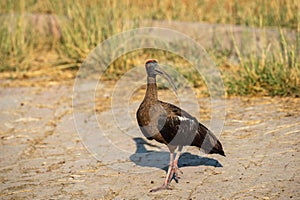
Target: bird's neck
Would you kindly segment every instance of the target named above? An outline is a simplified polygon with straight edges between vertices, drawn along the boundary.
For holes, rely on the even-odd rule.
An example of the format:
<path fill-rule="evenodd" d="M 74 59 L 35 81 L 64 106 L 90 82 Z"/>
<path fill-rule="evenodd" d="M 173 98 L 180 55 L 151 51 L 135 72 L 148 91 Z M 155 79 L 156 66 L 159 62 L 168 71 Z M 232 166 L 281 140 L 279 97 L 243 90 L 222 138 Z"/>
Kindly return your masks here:
<path fill-rule="evenodd" d="M 145 101 L 154 102 L 158 100 L 157 87 L 156 82 L 156 78 L 154 77 L 147 77 L 147 87 L 146 94 L 144 100 Z"/>

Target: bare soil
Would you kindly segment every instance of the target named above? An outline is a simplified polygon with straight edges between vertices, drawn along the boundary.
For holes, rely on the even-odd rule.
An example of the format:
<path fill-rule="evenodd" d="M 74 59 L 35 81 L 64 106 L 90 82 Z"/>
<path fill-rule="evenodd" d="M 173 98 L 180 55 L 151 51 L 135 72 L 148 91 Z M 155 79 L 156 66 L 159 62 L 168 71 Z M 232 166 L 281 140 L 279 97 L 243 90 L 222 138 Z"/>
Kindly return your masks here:
<path fill-rule="evenodd" d="M 0 183 L 0 199 L 300 199 L 300 98 L 275 98 L 267 97 L 245 98 L 226 98 L 226 119 L 220 139 L 224 147 L 226 157 L 215 155 L 207 155 L 194 148 L 187 148 L 180 161 L 180 168 L 183 172 L 178 183 L 173 180 L 171 184 L 171 189 L 149 194 L 149 190 L 162 184 L 165 176 L 165 169 L 155 165 L 155 160 L 146 166 L 133 159 L 134 153 L 138 151 L 132 135 L 115 130 L 113 123 L 104 123 L 104 129 L 110 133 L 111 143 L 105 144 L 101 141 L 95 140 L 94 144 L 103 151 L 103 158 L 95 156 L 86 147 L 79 136 L 75 127 L 72 105 L 73 82 L 66 83 L 51 81 L 46 84 L 34 84 L 35 81 L 27 80 L 32 85 L 20 84 L 16 87 L 11 81 L 1 81 L 0 100 L 1 123 L 0 132 Z M 97 97 L 96 111 L 98 116 L 109 116 L 111 96 L 115 85 L 111 82 L 107 82 Z M 168 158 L 167 152 L 161 144 L 144 140 L 142 135 L 136 131 L 137 125 L 132 125 L 132 129 L 126 130 L 140 136 L 141 143 L 145 151 L 152 153 L 158 162 Z M 119 158 L 113 143 L 131 150 L 128 157 Z M 209 119 L 209 110 L 202 106 L 200 110 L 201 119 L 205 124 Z M 138 104 L 143 96 L 143 89 L 131 100 Z M 199 98 L 199 105 L 209 105 L 209 98 Z M 125 170 L 114 166 L 131 166 Z M 110 157 L 110 161 L 104 159 L 106 154 Z M 124 133 L 124 138 L 116 137 Z M 91 130 L 98 130 L 91 125 Z M 120 111 L 117 115 L 125 114 Z"/>

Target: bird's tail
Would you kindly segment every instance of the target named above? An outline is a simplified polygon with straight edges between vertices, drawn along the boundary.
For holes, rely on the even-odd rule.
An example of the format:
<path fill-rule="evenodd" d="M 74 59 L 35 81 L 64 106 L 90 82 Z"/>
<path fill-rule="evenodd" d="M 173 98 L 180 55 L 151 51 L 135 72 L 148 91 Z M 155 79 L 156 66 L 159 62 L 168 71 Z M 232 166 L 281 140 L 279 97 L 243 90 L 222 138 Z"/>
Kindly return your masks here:
<path fill-rule="evenodd" d="M 219 140 L 217 140 L 217 144 L 215 144 L 215 146 L 207 153 L 212 154 L 219 154 L 223 156 L 225 156 L 225 153 Z"/>
<path fill-rule="evenodd" d="M 204 153 L 211 154 L 219 154 L 223 156 L 225 156 L 225 155 L 221 142 L 217 139 L 215 135 L 204 126 L 201 123 L 200 126 L 198 129 L 198 133 L 195 138 L 192 145 L 195 146 L 199 147 Z"/>

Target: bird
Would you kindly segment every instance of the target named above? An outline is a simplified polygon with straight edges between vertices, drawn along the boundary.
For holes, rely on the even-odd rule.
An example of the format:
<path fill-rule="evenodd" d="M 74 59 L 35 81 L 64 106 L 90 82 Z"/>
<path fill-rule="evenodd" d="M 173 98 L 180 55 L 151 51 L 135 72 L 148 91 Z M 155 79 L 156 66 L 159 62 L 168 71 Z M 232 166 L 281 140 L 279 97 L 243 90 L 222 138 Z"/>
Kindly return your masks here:
<path fill-rule="evenodd" d="M 149 59 L 145 62 L 145 66 L 147 75 L 147 84 L 145 96 L 136 113 L 138 125 L 143 135 L 149 140 L 154 140 L 167 146 L 170 152 L 170 162 L 163 185 L 150 190 L 150 192 L 154 192 L 165 189 L 171 189 L 169 185 L 173 177 L 176 182 L 178 182 L 179 177 L 179 171 L 182 175 L 182 171 L 178 168 L 178 161 L 181 153 L 184 146 L 196 146 L 205 153 L 212 154 L 219 154 L 225 157 L 225 154 L 221 143 L 214 134 L 194 117 L 184 110 L 172 104 L 158 100 L 158 91 L 156 81 L 156 76 L 159 75 L 166 79 L 170 84 L 175 92 L 177 89 L 170 76 L 163 70 L 162 70 L 156 59 Z M 176 158 L 174 158 L 174 153 L 177 148 Z"/>

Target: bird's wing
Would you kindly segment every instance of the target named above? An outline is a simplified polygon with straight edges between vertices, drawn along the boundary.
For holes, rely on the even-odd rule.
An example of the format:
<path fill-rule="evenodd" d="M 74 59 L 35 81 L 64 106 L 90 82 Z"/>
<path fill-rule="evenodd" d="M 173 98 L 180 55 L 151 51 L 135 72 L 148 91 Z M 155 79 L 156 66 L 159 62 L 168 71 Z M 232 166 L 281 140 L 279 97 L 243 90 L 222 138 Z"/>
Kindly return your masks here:
<path fill-rule="evenodd" d="M 161 102 L 162 107 L 164 108 L 164 112 L 159 116 L 158 121 L 158 129 L 159 129 L 162 136 L 169 144 L 176 145 L 192 145 L 193 141 L 196 136 L 199 123 L 196 118 L 195 118 L 183 110 L 174 105 L 163 102 Z"/>
<path fill-rule="evenodd" d="M 221 143 L 218 140 L 214 134 L 194 117 L 190 115 L 190 114 L 174 105 L 163 102 L 161 104 L 165 111 L 160 116 L 158 120 L 158 128 L 162 136 L 169 144 L 176 145 L 185 145 L 196 146 L 202 149 L 206 153 L 217 153 L 224 154 Z"/>

